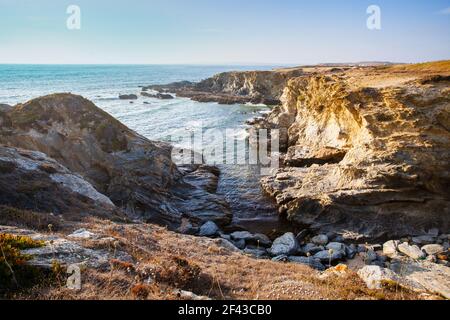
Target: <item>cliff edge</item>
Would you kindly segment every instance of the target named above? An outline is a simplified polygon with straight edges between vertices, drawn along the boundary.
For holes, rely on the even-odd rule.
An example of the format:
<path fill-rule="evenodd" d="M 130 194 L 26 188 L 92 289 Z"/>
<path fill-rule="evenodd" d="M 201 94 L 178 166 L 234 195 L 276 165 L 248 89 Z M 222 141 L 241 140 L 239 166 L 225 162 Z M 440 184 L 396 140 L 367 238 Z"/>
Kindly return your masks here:
<path fill-rule="evenodd" d="M 448 233 L 450 226 L 450 61 L 432 63 L 362 68 L 354 68 L 333 74 L 328 72 L 291 79 L 284 90 L 281 107 L 277 108 L 256 126 L 281 129 L 284 133 L 281 143 L 285 153 L 285 166 L 273 175 L 262 180 L 263 189 L 276 200 L 281 212 L 287 215 L 290 220 L 323 231 L 332 230 L 358 238 L 376 238 L 417 234 L 434 227 Z"/>

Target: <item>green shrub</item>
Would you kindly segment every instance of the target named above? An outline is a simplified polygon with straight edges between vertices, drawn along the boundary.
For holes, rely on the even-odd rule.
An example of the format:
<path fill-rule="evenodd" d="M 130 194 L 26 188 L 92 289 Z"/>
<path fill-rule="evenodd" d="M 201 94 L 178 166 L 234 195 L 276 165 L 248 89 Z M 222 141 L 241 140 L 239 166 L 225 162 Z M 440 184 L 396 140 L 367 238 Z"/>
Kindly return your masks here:
<path fill-rule="evenodd" d="M 31 259 L 30 256 L 22 254 L 20 250 L 42 247 L 45 242 L 33 240 L 29 237 L 6 234 L 0 234 L 0 290 L 16 289 L 30 286 L 39 276 L 39 271 L 34 267 L 27 265 L 27 261 Z"/>

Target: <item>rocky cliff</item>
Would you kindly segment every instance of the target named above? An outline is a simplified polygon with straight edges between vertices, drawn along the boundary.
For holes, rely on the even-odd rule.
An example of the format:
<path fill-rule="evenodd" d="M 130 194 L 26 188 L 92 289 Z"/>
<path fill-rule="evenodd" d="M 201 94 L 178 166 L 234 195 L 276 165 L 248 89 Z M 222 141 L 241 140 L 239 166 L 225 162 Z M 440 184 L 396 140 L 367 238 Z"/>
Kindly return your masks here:
<path fill-rule="evenodd" d="M 175 93 L 181 97 L 187 97 L 200 102 L 217 102 L 222 104 L 249 103 L 264 103 L 270 105 L 277 105 L 288 80 L 304 74 L 303 69 L 299 68 L 297 69 L 290 69 L 270 71 L 227 72 L 221 73 L 197 83 L 187 82 L 181 82 L 164 85 L 157 85 L 145 87 L 142 90 L 155 90 L 161 92 L 166 92 Z"/>
<path fill-rule="evenodd" d="M 36 99 L 10 108 L 0 108 L 0 143 L 6 146 L 41 152 L 50 159 L 42 164 L 51 171 L 33 170 L 41 164 L 32 164 L 33 171 L 21 172 L 26 169 L 19 163 L 26 163 L 18 158 L 19 164 L 4 164 L 5 170 L 1 170 L 2 180 L 2 202 L 8 202 L 8 195 L 17 191 L 17 195 L 24 195 L 18 190 L 7 190 L 11 184 L 5 175 L 11 174 L 11 181 L 16 180 L 15 184 L 23 184 L 17 188 L 30 188 L 29 180 L 34 184 L 43 181 L 38 191 L 47 190 L 47 196 L 34 196 L 32 201 L 17 202 L 25 209 L 35 210 L 39 208 L 48 212 L 56 207 L 61 214 L 66 210 L 57 204 L 59 196 L 51 197 L 52 191 L 57 183 L 63 184 L 68 183 L 67 175 L 77 176 L 81 183 L 87 185 L 118 208 L 125 211 L 130 218 L 162 223 L 174 227 L 180 226 L 182 216 L 197 222 L 212 220 L 220 224 L 228 223 L 232 216 L 225 201 L 214 193 L 214 185 L 217 185 L 218 171 L 202 166 L 192 166 L 179 169 L 171 160 L 171 146 L 164 144 L 150 141 L 134 132 L 84 98 L 69 94 L 56 94 Z M 4 153 L 22 152 L 1 148 Z M 18 174 L 28 177 L 27 179 L 21 178 Z M 64 192 L 56 192 L 62 197 Z M 12 171 L 13 167 L 20 171 Z"/>
<path fill-rule="evenodd" d="M 450 61 L 437 63 L 387 67 L 357 68 L 332 74 L 328 72 L 291 79 L 284 90 L 282 107 L 276 109 L 259 126 L 282 129 L 285 133 L 281 143 L 285 150 L 285 167 L 262 181 L 263 189 L 277 201 L 281 211 L 292 220 L 319 230 L 333 230 L 359 237 L 376 237 L 410 235 L 434 227 L 448 233 L 450 225 Z"/>

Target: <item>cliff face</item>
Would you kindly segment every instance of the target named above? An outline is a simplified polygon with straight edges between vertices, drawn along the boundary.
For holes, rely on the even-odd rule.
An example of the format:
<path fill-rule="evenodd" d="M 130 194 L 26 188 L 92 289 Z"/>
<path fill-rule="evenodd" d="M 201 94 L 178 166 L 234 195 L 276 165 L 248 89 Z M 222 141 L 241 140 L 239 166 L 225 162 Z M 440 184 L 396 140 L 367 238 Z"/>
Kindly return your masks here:
<path fill-rule="evenodd" d="M 265 71 L 231 72 L 227 72 L 218 74 L 212 77 L 197 83 L 185 82 L 174 83 L 166 85 L 147 86 L 144 90 L 150 89 L 165 92 L 175 93 L 181 97 L 187 97 L 200 102 L 217 102 L 223 104 L 245 103 L 249 102 L 256 103 L 265 103 L 271 105 L 276 105 L 280 103 L 280 98 L 289 79 L 303 75 L 304 71 L 301 69 Z"/>
<path fill-rule="evenodd" d="M 325 74 L 291 79 L 284 91 L 283 105 L 272 113 L 263 125 L 268 127 L 284 129 L 285 167 L 270 177 L 263 179 L 262 184 L 265 191 L 276 199 L 281 211 L 286 213 L 289 219 L 325 231 L 330 229 L 351 232 L 358 236 L 376 237 L 413 234 L 434 226 L 447 233 L 450 229 L 450 135 L 449 131 L 450 105 L 450 62 L 436 64 L 357 69 L 336 74 Z"/>
<path fill-rule="evenodd" d="M 78 220 L 83 217 L 90 216 L 109 218 L 125 218 L 124 214 L 104 195 L 100 193 L 89 183 L 80 176 L 71 172 L 56 161 L 39 152 L 0 146 L 0 204 L 16 208 L 33 210 L 52 214 L 69 216 Z"/>
<path fill-rule="evenodd" d="M 222 93 L 240 96 L 246 96 L 252 98 L 261 98 L 275 100 L 279 100 L 283 92 L 284 87 L 289 79 L 299 76 L 303 74 L 302 70 L 294 70 L 290 71 L 260 71 L 238 72 L 231 72 L 218 74 L 197 84 L 196 89 L 214 93 Z"/>
<path fill-rule="evenodd" d="M 203 185 L 217 184 L 217 176 L 200 166 L 193 166 L 180 171 L 171 159 L 171 147 L 165 144 L 150 141 L 134 132 L 84 98 L 69 94 L 57 94 L 40 98 L 0 111 L 0 144 L 41 152 L 54 159 L 74 173 L 78 174 L 98 191 L 108 197 L 116 206 L 125 210 L 131 217 L 164 223 L 174 226 L 179 225 L 183 216 L 196 221 L 212 220 L 221 223 L 228 223 L 231 217 L 226 202 L 212 191 L 197 185 L 186 182 L 193 175 L 207 181 Z"/>

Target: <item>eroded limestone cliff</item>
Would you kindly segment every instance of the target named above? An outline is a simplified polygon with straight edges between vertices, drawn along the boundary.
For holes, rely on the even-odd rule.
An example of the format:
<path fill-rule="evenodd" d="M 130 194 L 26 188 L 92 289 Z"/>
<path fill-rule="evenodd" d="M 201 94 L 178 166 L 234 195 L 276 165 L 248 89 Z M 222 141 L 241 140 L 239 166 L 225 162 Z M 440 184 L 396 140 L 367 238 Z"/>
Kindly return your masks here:
<path fill-rule="evenodd" d="M 200 102 L 217 102 L 223 104 L 245 103 L 249 102 L 256 103 L 264 103 L 270 105 L 277 105 L 288 80 L 294 77 L 297 77 L 306 73 L 300 68 L 295 69 L 289 69 L 270 71 L 227 72 L 221 73 L 197 83 L 187 82 L 181 82 L 164 85 L 155 85 L 142 88 L 145 90 L 155 90 L 161 92 L 166 92 L 175 93 L 180 97 L 187 97 Z"/>
<path fill-rule="evenodd" d="M 357 68 L 333 74 L 328 72 L 291 79 L 285 89 L 282 99 L 283 105 L 275 110 L 259 126 L 284 129 L 285 133 L 281 144 L 285 149 L 285 166 L 273 175 L 262 180 L 263 189 L 276 200 L 282 213 L 286 213 L 289 219 L 316 229 L 340 231 L 359 237 L 375 237 L 410 235 L 435 226 L 445 232 L 450 231 L 450 61 L 438 63 L 369 68 Z"/>

